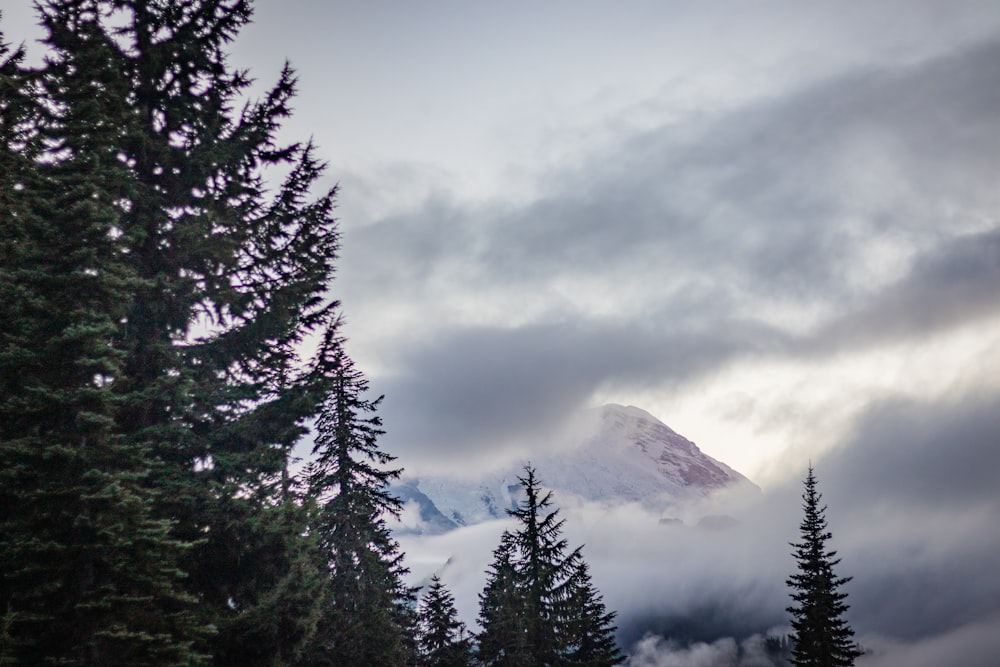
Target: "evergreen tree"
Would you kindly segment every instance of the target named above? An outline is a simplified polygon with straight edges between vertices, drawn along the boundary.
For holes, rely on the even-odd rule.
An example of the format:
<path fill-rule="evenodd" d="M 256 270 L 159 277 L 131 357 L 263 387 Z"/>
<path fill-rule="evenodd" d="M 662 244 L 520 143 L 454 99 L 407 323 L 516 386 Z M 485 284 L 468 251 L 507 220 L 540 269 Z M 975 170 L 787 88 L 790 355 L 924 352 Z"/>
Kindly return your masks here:
<path fill-rule="evenodd" d="M 512 533 L 505 531 L 501 537 L 500 543 L 493 553 L 493 561 L 488 570 L 486 584 L 479 596 L 480 607 L 478 622 L 482 630 L 477 638 L 477 655 L 480 664 L 491 667 L 515 667 L 532 664 L 527 641 L 525 600 L 514 563 L 516 549 Z"/>
<path fill-rule="evenodd" d="M 614 624 L 615 612 L 607 612 L 601 595 L 593 585 L 589 573 L 589 565 L 581 559 L 568 584 L 569 593 L 565 633 L 568 645 L 565 651 L 563 665 L 577 667 L 609 667 L 620 664 L 625 658 L 613 637 L 617 628 Z"/>
<path fill-rule="evenodd" d="M 418 663 L 419 667 L 467 667 L 472 664 L 471 640 L 466 636 L 466 626 L 458 619 L 458 613 L 454 605 L 454 597 L 445 587 L 438 576 L 434 575 L 426 592 L 420 601 L 418 609 L 418 634 L 417 641 L 420 652 Z"/>
<path fill-rule="evenodd" d="M 224 49 L 251 16 L 248 0 L 49 0 L 38 5 L 49 53 L 44 67 L 28 74 L 6 59 L 2 71 L 3 155 L 0 250 L 0 317 L 2 526 L 4 651 L 25 664 L 197 664 L 200 652 L 219 648 L 215 664 L 271 664 L 295 652 L 307 634 L 259 628 L 277 603 L 306 605 L 311 589 L 305 512 L 283 512 L 282 478 L 292 445 L 302 437 L 327 388 L 327 377 L 309 371 L 299 353 L 305 339 L 329 325 L 336 305 L 325 298 L 337 246 L 332 190 L 315 198 L 309 194 L 323 170 L 309 145 L 280 146 L 274 139 L 295 89 L 288 67 L 263 99 L 238 108 L 250 79 L 227 65 Z M 254 633 L 275 639 L 267 653 L 236 653 Z M 269 168 L 288 172 L 271 196 L 264 185 Z M 317 612 L 307 605 L 294 612 L 307 619 Z"/>
<path fill-rule="evenodd" d="M 820 506 L 821 495 L 816 489 L 816 481 L 811 464 L 804 483 L 803 504 L 804 516 L 800 526 L 801 542 L 791 543 L 797 563 L 797 572 L 789 577 L 786 583 L 792 590 L 790 594 L 794 604 L 786 609 L 792 616 L 792 664 L 802 667 L 850 667 L 861 653 L 858 646 L 852 639 L 854 632 L 843 617 L 849 607 L 845 602 L 847 594 L 840 589 L 852 578 L 835 576 L 834 568 L 840 561 L 833 550 L 828 550 L 826 544 L 832 537 L 825 518 L 826 506 Z"/>
<path fill-rule="evenodd" d="M 558 509 L 552 509 L 552 493 L 543 491 L 532 467 L 526 466 L 524 477 L 518 478 L 523 487 L 526 499 L 508 513 L 518 521 L 519 529 L 512 533 L 505 533 L 497 550 L 486 588 L 480 598 L 480 622 L 483 627 L 480 637 L 479 656 L 484 666 L 520 664 L 527 667 L 550 667 L 560 665 L 579 665 L 608 666 L 616 664 L 622 659 L 614 644 L 613 614 L 607 613 L 598 593 L 593 587 L 579 547 L 571 551 L 562 535 L 563 520 L 558 518 Z"/>
<path fill-rule="evenodd" d="M 364 397 L 369 384 L 345 352 L 335 323 L 328 331 L 321 350 L 319 368 L 331 381 L 332 387 L 319 418 L 312 460 L 304 473 L 315 510 L 310 530 L 315 531 L 328 574 L 322 616 L 316 638 L 303 664 L 312 666 L 409 665 L 416 658 L 414 592 L 402 582 L 407 570 L 402 563 L 403 555 L 386 524 L 385 516 L 398 516 L 402 505 L 387 489 L 402 471 L 385 467 L 395 459 L 378 448 L 377 438 L 384 433 L 376 412 L 382 397 L 371 400 Z"/>
<path fill-rule="evenodd" d="M 317 558 L 318 542 L 314 534 L 302 533 L 308 521 L 309 509 L 308 501 L 297 491 L 286 471 L 283 482 L 282 502 L 262 512 L 252 526 L 253 530 L 243 532 L 254 540 L 252 556 L 257 577 L 244 579 L 244 585 L 259 587 L 255 590 L 241 591 L 240 599 L 255 600 L 254 604 L 244 609 L 234 609 L 235 614 L 213 643 L 216 664 L 238 665 L 297 665 L 314 641 L 323 610 L 322 603 L 325 587 L 324 564 Z"/>
<path fill-rule="evenodd" d="M 568 644 L 562 634 L 570 591 L 567 585 L 580 560 L 580 547 L 567 554 L 568 543 L 562 536 L 563 520 L 558 518 L 558 509 L 552 509 L 552 491 L 543 491 L 531 466 L 525 468 L 525 477 L 518 478 L 523 487 L 526 499 L 508 513 L 520 523 L 520 529 L 513 535 L 519 557 L 514 561 L 525 599 L 526 637 L 532 656 L 532 664 L 540 667 L 558 664 L 559 657 Z"/>
<path fill-rule="evenodd" d="M 1 192 L 0 293 L 0 482 L 0 551 L 3 561 L 2 605 L 5 613 L 3 660 L 11 664 L 122 665 L 190 665 L 202 661 L 192 645 L 209 631 L 192 614 L 194 600 L 182 590 L 178 563 L 188 546 L 170 535 L 170 524 L 154 513 L 161 494 L 152 486 L 147 448 L 131 446 L 113 427 L 122 402 L 111 381 L 121 370 L 122 356 L 109 344 L 135 279 L 108 232 L 116 213 L 111 201 L 122 174 L 96 154 L 76 155 L 71 167 L 64 153 L 73 149 L 52 135 L 52 109 L 39 98 L 36 74 L 14 71 L 9 60 L 3 67 L 4 151 Z"/>
<path fill-rule="evenodd" d="M 169 523 L 155 514 L 162 497 L 152 484 L 148 447 L 133 446 L 113 427 L 123 399 L 111 383 L 121 369 L 122 357 L 110 344 L 136 276 L 122 261 L 116 239 L 108 233 L 117 214 L 112 201 L 123 174 L 96 153 L 65 156 L 73 147 L 53 141 L 51 108 L 39 98 L 37 75 L 18 69 L 15 57 L 1 65 L 3 167 L 0 173 L 0 490 L 0 559 L 4 564 L 0 601 L 4 615 L 0 663 L 30 665 L 193 665 L 203 661 L 193 645 L 209 631 L 193 614 L 194 599 L 185 593 L 178 564 L 189 545 L 171 536 Z M 98 140 L 108 132 L 91 119 L 91 132 Z M 80 119 L 63 123 L 81 125 L 91 109 L 80 108 Z M 93 98 L 105 92 L 95 83 Z"/>

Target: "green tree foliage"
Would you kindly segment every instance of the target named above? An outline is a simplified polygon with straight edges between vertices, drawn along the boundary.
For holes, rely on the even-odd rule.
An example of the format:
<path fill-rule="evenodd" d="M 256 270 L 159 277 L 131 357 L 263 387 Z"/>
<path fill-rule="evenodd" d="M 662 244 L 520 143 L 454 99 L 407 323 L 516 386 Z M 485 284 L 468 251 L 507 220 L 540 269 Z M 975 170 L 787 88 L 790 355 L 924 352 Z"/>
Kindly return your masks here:
<path fill-rule="evenodd" d="M 827 550 L 826 542 L 832 538 L 825 516 L 826 506 L 821 506 L 814 472 L 811 464 L 804 483 L 803 504 L 804 515 L 800 527 L 801 541 L 791 544 L 798 570 L 786 580 L 794 604 L 786 609 L 792 615 L 792 664 L 802 667 L 850 667 L 861 654 L 858 646 L 852 639 L 854 632 L 843 617 L 849 607 L 845 601 L 847 595 L 841 588 L 852 578 L 835 576 L 834 568 L 840 561 L 833 550 Z"/>
<path fill-rule="evenodd" d="M 417 664 L 421 667 L 467 667 L 472 664 L 472 645 L 470 637 L 466 633 L 465 625 L 458 619 L 458 613 L 454 605 L 454 597 L 445 587 L 438 576 L 434 575 L 418 606 L 418 623 L 417 642 L 420 652 Z"/>
<path fill-rule="evenodd" d="M 25 361 L 24 339 L 18 329 L 30 295 L 20 283 L 31 250 L 25 247 L 26 224 L 23 220 L 26 205 L 22 192 L 31 178 L 34 166 L 27 150 L 38 145 L 30 139 L 30 125 L 34 105 L 25 88 L 27 83 L 21 69 L 24 52 L 20 49 L 12 51 L 0 30 L 0 563 L 4 563 L 4 572 L 0 573 L 0 665 L 16 664 L 14 643 L 14 621 L 17 615 L 10 602 L 14 591 L 14 569 L 20 566 L 12 557 L 16 540 L 24 535 L 17 525 L 21 485 L 27 482 L 23 465 L 18 460 L 31 445 L 15 434 L 17 430 L 7 421 L 16 415 L 17 408 L 13 403 L 18 385 L 19 368 Z"/>
<path fill-rule="evenodd" d="M 308 521 L 308 506 L 286 472 L 284 476 L 282 502 L 260 513 L 242 533 L 253 538 L 252 565 L 258 576 L 244 579 L 244 585 L 258 587 L 244 592 L 240 598 L 253 600 L 254 604 L 243 609 L 234 608 L 232 619 L 213 642 L 215 664 L 284 666 L 298 665 L 314 641 L 323 610 L 322 603 L 325 587 L 324 565 L 317 556 L 318 543 L 315 535 L 301 532 Z"/>
<path fill-rule="evenodd" d="M 599 591 L 594 587 L 589 574 L 589 566 L 581 558 L 568 584 L 567 613 L 565 634 L 567 638 L 567 645 L 564 651 L 563 665 L 575 667 L 604 667 L 620 664 L 625 658 L 613 637 L 617 628 L 614 624 L 615 613 L 607 611 Z"/>
<path fill-rule="evenodd" d="M 494 555 L 486 586 L 480 597 L 480 617 L 479 658 L 484 665 L 520 665 L 530 667 L 547 667 L 561 665 L 585 665 L 600 667 L 618 664 L 623 659 L 614 642 L 614 613 L 607 613 L 600 596 L 593 586 L 579 547 L 571 551 L 562 535 L 563 520 L 558 518 L 558 510 L 552 508 L 552 493 L 543 491 L 532 467 L 528 466 L 520 479 L 526 498 L 508 513 L 520 524 L 516 531 L 504 533 Z"/>
<path fill-rule="evenodd" d="M 117 241 L 109 232 L 118 214 L 112 201 L 124 175 L 97 154 L 75 154 L 54 130 L 57 123 L 38 95 L 39 76 L 17 68 L 14 58 L 3 65 L 3 159 L 0 258 L 0 470 L 0 558 L 4 565 L 1 603 L 5 617 L 0 661 L 25 665 L 190 665 L 202 661 L 192 646 L 210 630 L 193 615 L 194 600 L 183 588 L 179 563 L 189 545 L 171 535 L 169 522 L 154 512 L 163 495 L 152 484 L 149 447 L 129 442 L 114 425 L 124 399 L 111 382 L 121 371 L 124 357 L 111 343 L 137 277 L 122 259 Z M 58 126 L 67 131 L 88 125 L 95 140 L 107 139 L 108 129 L 61 112 Z"/>
<path fill-rule="evenodd" d="M 519 580 L 519 575 L 514 563 L 516 550 L 512 533 L 505 531 L 501 537 L 500 543 L 493 553 L 493 561 L 488 570 L 486 584 L 479 596 L 480 608 L 478 620 L 482 630 L 478 637 L 478 658 L 481 664 L 493 667 L 514 667 L 532 664 L 527 640 L 526 623 L 526 606 Z"/>
<path fill-rule="evenodd" d="M 376 411 L 382 398 L 365 399 L 368 383 L 345 352 L 335 325 L 330 328 L 321 348 L 319 369 L 330 381 L 331 387 L 318 421 L 312 461 L 304 472 L 314 513 L 310 528 L 315 534 L 328 572 L 319 631 L 304 664 L 312 666 L 411 665 L 416 655 L 414 592 L 402 582 L 407 570 L 402 563 L 403 556 L 386 523 L 386 516 L 399 516 L 400 501 L 389 493 L 389 484 L 400 475 L 400 470 L 386 467 L 395 459 L 379 449 L 377 440 L 383 433 Z"/>
<path fill-rule="evenodd" d="M 326 298 L 337 247 L 332 192 L 310 195 L 322 171 L 309 144 L 281 146 L 275 138 L 295 88 L 289 68 L 259 101 L 243 103 L 250 79 L 226 64 L 225 49 L 251 15 L 247 0 L 49 0 L 38 4 L 48 55 L 42 68 L 26 72 L 14 54 L 0 55 L 0 113 L 3 119 L 0 182 L 0 475 L 3 631 L 2 660 L 24 664 L 152 665 L 197 664 L 210 652 L 216 664 L 279 664 L 302 649 L 317 613 L 315 545 L 308 544 L 306 512 L 292 509 L 283 476 L 292 446 L 302 437 L 329 384 L 299 354 L 306 339 L 330 326 L 336 305 Z M 304 621 L 291 628 L 275 626 L 278 609 Z M 265 188 L 267 173 L 285 173 L 282 181 Z M 270 638 L 251 648 L 245 637 Z"/>

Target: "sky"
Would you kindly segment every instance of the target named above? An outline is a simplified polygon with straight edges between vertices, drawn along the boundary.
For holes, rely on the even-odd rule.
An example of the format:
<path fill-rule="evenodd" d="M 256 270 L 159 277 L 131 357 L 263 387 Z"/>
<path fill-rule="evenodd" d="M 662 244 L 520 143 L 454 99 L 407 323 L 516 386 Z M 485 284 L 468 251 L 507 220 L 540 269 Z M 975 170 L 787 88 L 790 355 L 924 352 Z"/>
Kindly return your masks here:
<path fill-rule="evenodd" d="M 649 667 L 717 665 L 768 618 L 749 608 L 782 610 L 784 590 L 761 589 L 760 582 L 787 573 L 787 540 L 794 539 L 799 485 L 809 460 L 816 466 L 842 556 L 854 574 L 854 620 L 883 654 L 866 665 L 941 665 L 940 656 L 975 647 L 955 664 L 972 665 L 1000 637 L 1000 574 L 996 574 L 1000 410 L 1000 2 L 967 0 L 628 2 L 299 1 L 258 3 L 256 20 L 232 46 L 232 63 L 251 69 L 262 92 L 288 59 L 299 74 L 299 96 L 282 136 L 291 141 L 312 137 L 329 166 L 325 184 L 338 183 L 342 246 L 334 295 L 343 302 L 349 351 L 384 398 L 385 447 L 410 471 L 480 469 L 546 446 L 545 432 L 580 409 L 609 402 L 640 406 L 762 486 L 761 500 L 741 519 L 765 540 L 697 537 L 680 542 L 657 532 L 638 553 L 672 562 L 658 588 L 664 601 L 627 612 L 665 618 L 697 599 L 755 616 L 754 623 L 718 622 L 702 644 L 679 648 L 653 636 L 644 645 Z M 582 523 L 580 538 L 595 546 L 609 601 L 622 602 L 643 583 L 617 575 L 621 554 L 600 554 L 600 545 L 616 538 Z M 2 29 L 13 42 L 35 37 L 29 2 L 4 0 Z"/>
<path fill-rule="evenodd" d="M 342 257 L 335 293 L 343 301 L 350 351 L 385 398 L 386 446 L 410 470 L 488 466 L 518 449 L 544 447 L 543 427 L 582 408 L 607 402 L 638 405 L 764 486 L 799 476 L 805 464 L 849 440 L 868 411 L 887 401 L 940 402 L 997 391 L 1000 375 L 1000 225 L 996 219 L 1000 157 L 1000 6 L 995 2 L 906 2 L 856 4 L 775 2 L 329 3 L 260 3 L 257 21 L 234 46 L 234 60 L 249 65 L 263 83 L 273 79 L 286 56 L 299 71 L 301 91 L 288 137 L 313 136 L 341 188 Z"/>

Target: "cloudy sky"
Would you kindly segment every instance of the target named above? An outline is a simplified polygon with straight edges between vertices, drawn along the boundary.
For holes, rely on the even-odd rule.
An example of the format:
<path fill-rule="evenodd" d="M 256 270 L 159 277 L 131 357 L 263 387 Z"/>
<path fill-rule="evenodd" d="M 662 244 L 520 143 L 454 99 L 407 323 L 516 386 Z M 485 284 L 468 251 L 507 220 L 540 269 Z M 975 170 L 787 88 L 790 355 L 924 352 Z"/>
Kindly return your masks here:
<path fill-rule="evenodd" d="M 773 2 L 260 3 L 257 21 L 236 45 L 234 57 L 269 82 L 287 56 L 301 75 L 301 93 L 289 137 L 314 136 L 339 184 L 344 249 L 336 292 L 344 302 L 351 351 L 385 397 L 386 445 L 415 472 L 432 465 L 480 466 L 518 448 L 546 446 L 537 429 L 582 407 L 611 401 L 641 406 L 763 486 L 800 476 L 805 462 L 850 441 L 871 411 L 890 401 L 937 408 L 1000 389 L 1000 131 L 1000 6 L 995 2 L 905 2 L 843 3 Z"/>
<path fill-rule="evenodd" d="M 1000 577 L 997 573 L 1000 450 L 1000 4 L 995 0 L 616 2 L 408 2 L 261 1 L 255 22 L 233 47 L 233 60 L 268 84 L 287 57 L 300 74 L 300 92 L 287 139 L 314 138 L 341 188 L 342 257 L 336 289 L 348 320 L 349 350 L 385 397 L 386 446 L 409 470 L 480 467 L 546 444 L 541 432 L 577 409 L 608 402 L 639 405 L 764 488 L 753 530 L 773 538 L 775 552 L 735 551 L 705 542 L 709 561 L 673 554 L 680 564 L 663 583 L 663 598 L 684 602 L 679 581 L 717 581 L 722 571 L 737 582 L 715 596 L 719 605 L 738 594 L 745 605 L 781 611 L 785 602 L 757 588 L 762 573 L 732 574 L 740 559 L 752 559 L 775 577 L 787 570 L 787 540 L 794 538 L 797 486 L 809 459 L 816 464 L 845 563 L 853 563 L 856 622 L 903 665 L 936 665 L 958 646 L 1000 650 Z M 651 642 L 648 666 L 701 665 L 734 647 L 706 642 L 702 656 Z M 32 37 L 30 2 L 5 0 L 3 26 L 9 40 Z M 609 601 L 627 599 L 625 581 Z"/>
<path fill-rule="evenodd" d="M 351 352 L 386 398 L 387 444 L 415 472 L 429 466 L 487 464 L 515 448 L 545 447 L 536 429 L 584 407 L 609 402 L 639 405 L 764 486 L 799 474 L 804 463 L 848 440 L 868 410 L 887 400 L 933 404 L 999 391 L 1000 344 L 1000 187 L 1000 5 L 996 1 L 884 0 L 863 3 L 731 2 L 327 2 L 259 2 L 256 20 L 233 47 L 233 63 L 250 68 L 262 87 L 274 80 L 286 57 L 300 74 L 300 95 L 285 134 L 290 139 L 314 138 L 329 166 L 329 183 L 339 182 L 343 245 L 336 294 L 344 303 Z M 4 29 L 13 41 L 34 36 L 29 1 L 4 2 Z"/>

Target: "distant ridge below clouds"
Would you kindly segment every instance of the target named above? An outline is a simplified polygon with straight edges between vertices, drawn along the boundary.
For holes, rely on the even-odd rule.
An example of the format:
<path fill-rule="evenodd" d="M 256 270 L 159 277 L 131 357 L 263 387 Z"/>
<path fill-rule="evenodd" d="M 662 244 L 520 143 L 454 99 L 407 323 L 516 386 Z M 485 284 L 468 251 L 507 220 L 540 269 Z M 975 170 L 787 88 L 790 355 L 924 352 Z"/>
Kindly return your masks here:
<path fill-rule="evenodd" d="M 748 479 L 725 464 L 705 454 L 691 441 L 671 429 L 651 414 L 637 407 L 610 404 L 582 413 L 572 426 L 569 446 L 473 478 L 444 475 L 428 475 L 403 479 L 393 490 L 408 508 L 397 531 L 439 533 L 459 527 L 505 517 L 507 508 L 514 507 L 520 496 L 518 476 L 522 475 L 524 464 L 530 462 L 536 469 L 543 486 L 554 491 L 556 504 L 568 496 L 611 505 L 639 503 L 651 509 L 661 509 L 706 496 L 716 491 L 740 486 L 757 489 Z"/>

